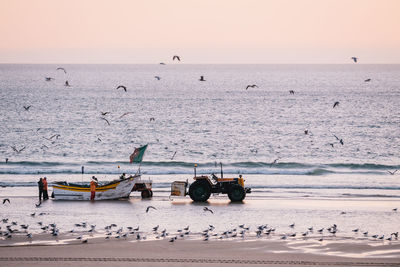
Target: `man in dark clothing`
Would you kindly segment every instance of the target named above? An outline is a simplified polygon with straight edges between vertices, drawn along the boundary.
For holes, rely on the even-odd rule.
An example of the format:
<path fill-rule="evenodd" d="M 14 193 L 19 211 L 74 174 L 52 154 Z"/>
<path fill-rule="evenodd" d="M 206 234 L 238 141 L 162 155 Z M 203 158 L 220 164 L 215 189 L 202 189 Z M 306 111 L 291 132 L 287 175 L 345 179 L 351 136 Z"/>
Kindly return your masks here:
<path fill-rule="evenodd" d="M 41 177 L 39 181 L 38 180 L 39 195 L 39 201 L 40 203 L 42 199 L 43 189 L 43 181 Z"/>

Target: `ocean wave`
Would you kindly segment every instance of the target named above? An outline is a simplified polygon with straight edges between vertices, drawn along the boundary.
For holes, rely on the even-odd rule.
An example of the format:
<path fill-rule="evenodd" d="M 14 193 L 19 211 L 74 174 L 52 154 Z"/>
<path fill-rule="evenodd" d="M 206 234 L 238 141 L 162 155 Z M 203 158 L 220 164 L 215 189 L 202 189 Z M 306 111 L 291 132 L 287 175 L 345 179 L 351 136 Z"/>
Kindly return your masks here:
<path fill-rule="evenodd" d="M 264 162 L 256 162 L 247 161 L 241 162 L 226 163 L 223 166 L 224 173 L 260 174 L 275 175 L 322 175 L 336 173 L 386 174 L 386 170 L 391 169 L 399 169 L 400 165 L 396 165 L 365 163 L 364 164 L 346 163 L 315 164 L 292 162 L 279 162 L 275 164 Z M 90 174 L 118 174 L 122 171 L 137 169 L 137 165 L 132 165 L 126 162 L 118 161 L 88 161 L 83 163 L 71 162 L 48 162 L 20 161 L 18 162 L 0 163 L 0 174 L 81 174 L 81 166 L 85 166 L 85 173 Z M 146 161 L 141 163 L 142 173 L 155 175 L 164 174 L 193 174 L 194 162 L 170 161 Z M 220 169 L 219 165 L 214 162 L 198 163 L 197 173 L 202 174 L 219 173 Z"/>

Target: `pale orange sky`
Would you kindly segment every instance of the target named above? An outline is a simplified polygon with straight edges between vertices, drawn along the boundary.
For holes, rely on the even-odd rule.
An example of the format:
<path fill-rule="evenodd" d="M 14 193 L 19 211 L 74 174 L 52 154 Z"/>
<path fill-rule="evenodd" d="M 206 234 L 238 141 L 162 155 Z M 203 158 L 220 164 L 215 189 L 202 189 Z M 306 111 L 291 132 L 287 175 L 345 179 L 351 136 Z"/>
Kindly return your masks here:
<path fill-rule="evenodd" d="M 170 62 L 174 54 L 180 55 L 185 63 L 350 63 L 350 56 L 360 57 L 360 63 L 400 63 L 400 0 L 197 0 L 145 0 L 141 1 L 127 0 L 0 0 L 0 63 L 147 63 Z"/>

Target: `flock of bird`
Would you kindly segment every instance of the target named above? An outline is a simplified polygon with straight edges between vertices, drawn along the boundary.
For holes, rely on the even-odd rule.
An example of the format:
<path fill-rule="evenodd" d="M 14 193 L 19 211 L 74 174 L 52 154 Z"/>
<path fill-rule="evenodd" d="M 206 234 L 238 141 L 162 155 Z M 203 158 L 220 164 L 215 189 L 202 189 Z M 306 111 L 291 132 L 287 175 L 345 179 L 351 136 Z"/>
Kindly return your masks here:
<path fill-rule="evenodd" d="M 212 225 L 201 231 L 191 231 L 189 225 L 174 231 L 161 230 L 160 225 L 154 226 L 150 232 L 141 231 L 139 226 L 135 227 L 129 226 L 125 228 L 114 223 L 107 225 L 102 229 L 97 230 L 96 225 L 85 222 L 74 223 L 74 229 L 63 231 L 59 228 L 56 223 L 45 224 L 41 221 L 35 221 L 36 227 L 31 227 L 27 224 L 20 224 L 16 221 L 9 222 L 9 218 L 2 218 L 0 229 L 0 240 L 9 240 L 16 236 L 21 237 L 25 237 L 30 243 L 36 235 L 41 240 L 48 235 L 55 238 L 70 239 L 74 237 L 77 242 L 88 243 L 91 238 L 120 239 L 140 240 L 153 239 L 165 239 L 172 243 L 182 239 L 201 239 L 205 241 L 212 239 L 218 240 L 225 239 L 233 239 L 237 238 L 241 239 L 256 238 L 271 238 L 284 240 L 289 239 L 306 239 L 317 240 L 321 242 L 325 240 L 335 240 L 335 238 L 348 238 L 348 235 L 339 235 L 340 230 L 337 224 L 321 228 L 308 227 L 302 231 L 296 231 L 297 227 L 295 223 L 290 224 L 285 231 L 278 233 L 276 227 L 272 227 L 267 224 L 258 225 L 251 230 L 252 227 L 241 224 L 236 227 L 220 231 L 216 231 L 216 227 Z M 382 234 L 376 234 L 370 235 L 368 231 L 363 231 L 359 228 L 350 230 L 354 233 L 353 238 L 368 240 L 377 240 L 393 242 L 398 241 L 398 232 L 393 232 L 388 235 Z M 46 215 L 46 213 L 35 213 L 30 214 L 31 217 Z M 204 207 L 204 212 L 210 212 L 210 214 L 214 214 L 211 209 Z M 152 206 L 147 206 L 146 213 L 151 209 L 158 210 Z M 2 230 L 3 226 L 6 229 Z"/>

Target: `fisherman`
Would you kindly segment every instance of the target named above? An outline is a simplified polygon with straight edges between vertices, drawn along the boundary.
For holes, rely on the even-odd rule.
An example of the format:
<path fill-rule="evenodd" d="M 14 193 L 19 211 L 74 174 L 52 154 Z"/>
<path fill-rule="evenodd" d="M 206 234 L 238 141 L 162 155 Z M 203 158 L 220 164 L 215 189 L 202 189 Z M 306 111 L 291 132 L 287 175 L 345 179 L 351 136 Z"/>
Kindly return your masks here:
<path fill-rule="evenodd" d="M 98 181 L 96 177 L 94 176 L 92 176 L 92 179 L 90 183 L 91 195 L 91 196 L 90 200 L 94 200 L 95 198 L 96 187 L 98 186 L 98 182 L 97 184 Z"/>
<path fill-rule="evenodd" d="M 39 202 L 41 203 L 42 196 L 43 192 L 43 181 L 41 177 L 39 181 L 38 181 L 39 197 Z"/>
<path fill-rule="evenodd" d="M 42 181 L 43 183 L 43 200 L 47 200 L 49 199 L 48 194 L 48 188 L 47 179 L 45 176 Z"/>

